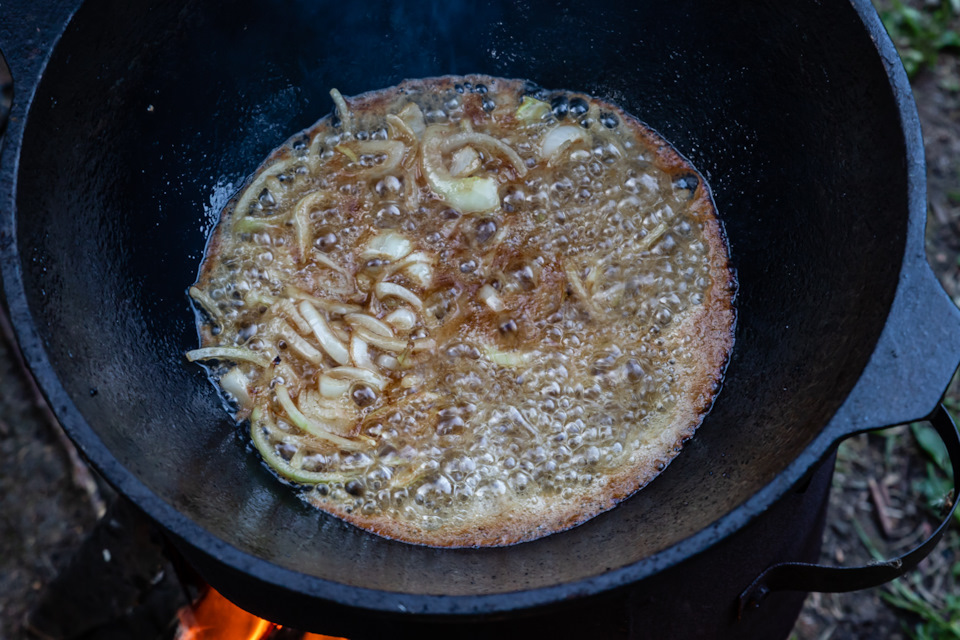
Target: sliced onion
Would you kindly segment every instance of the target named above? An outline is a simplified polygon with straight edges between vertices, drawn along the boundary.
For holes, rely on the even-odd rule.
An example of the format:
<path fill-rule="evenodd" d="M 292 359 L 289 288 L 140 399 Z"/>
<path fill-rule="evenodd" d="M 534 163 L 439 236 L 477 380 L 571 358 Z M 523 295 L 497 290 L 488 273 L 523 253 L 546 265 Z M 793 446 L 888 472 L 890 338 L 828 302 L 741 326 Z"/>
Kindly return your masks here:
<path fill-rule="evenodd" d="M 389 383 L 389 378 L 368 369 L 364 368 L 348 366 L 341 366 L 329 370 L 324 374 L 335 378 L 344 379 L 362 382 L 380 391 Z"/>
<path fill-rule="evenodd" d="M 285 222 L 284 218 L 276 217 L 265 218 L 261 217 L 246 216 L 233 222 L 233 232 L 238 234 L 262 232 L 268 230 L 278 230 L 282 229 Z"/>
<path fill-rule="evenodd" d="M 358 312 L 362 310 L 359 306 L 338 301 L 318 298 L 307 293 L 289 284 L 285 289 L 285 294 L 289 297 L 298 300 L 307 300 L 314 306 L 327 312 L 340 315 Z"/>
<path fill-rule="evenodd" d="M 550 161 L 559 152 L 575 142 L 586 140 L 586 135 L 581 127 L 572 125 L 561 125 L 549 131 L 542 141 L 540 154 L 543 159 Z"/>
<path fill-rule="evenodd" d="M 436 261 L 435 257 L 421 251 L 417 251 L 408 255 L 401 261 L 391 265 L 380 275 L 379 279 L 383 280 L 388 278 L 395 273 L 402 271 L 412 278 L 417 284 L 427 288 L 432 281 L 432 266 Z"/>
<path fill-rule="evenodd" d="M 374 317 L 363 313 L 351 313 L 344 316 L 344 318 L 352 327 L 357 328 L 361 327 L 376 335 L 393 338 L 394 334 L 392 330 L 388 325 Z"/>
<path fill-rule="evenodd" d="M 321 203 L 327 199 L 327 195 L 321 192 L 313 192 L 303 197 L 296 205 L 294 216 L 294 222 L 300 254 L 300 262 L 304 261 L 308 253 L 309 244 L 312 239 L 311 228 L 309 217 L 310 212 L 316 205 Z"/>
<path fill-rule="evenodd" d="M 451 160 L 451 165 L 449 171 L 454 178 L 463 178 L 478 170 L 481 166 L 480 155 L 476 150 L 469 146 L 464 146 L 453 153 Z"/>
<path fill-rule="evenodd" d="M 283 316 L 292 321 L 298 332 L 302 334 L 307 334 L 311 333 L 311 328 L 309 324 L 300 314 L 292 302 L 287 298 L 277 304 L 277 309 Z"/>
<path fill-rule="evenodd" d="M 488 306 L 493 311 L 496 313 L 503 311 L 505 307 L 503 302 L 497 291 L 491 285 L 487 284 L 482 286 L 478 292 L 478 299 Z"/>
<path fill-rule="evenodd" d="M 368 241 L 361 254 L 362 260 L 369 260 L 373 258 L 385 258 L 392 261 L 397 261 L 407 256 L 412 251 L 412 244 L 405 236 L 393 231 L 385 231 L 374 236 Z"/>
<path fill-rule="evenodd" d="M 269 367 L 271 362 L 269 357 L 264 354 L 241 347 L 208 347 L 189 351 L 185 354 L 188 361 L 193 362 L 197 360 L 205 360 L 210 359 L 234 361 L 234 362 L 243 361 L 252 363 L 263 368 Z"/>
<path fill-rule="evenodd" d="M 424 382 L 423 377 L 415 373 L 411 373 L 406 375 L 401 379 L 400 384 L 401 388 L 408 389 L 418 386 Z"/>
<path fill-rule="evenodd" d="M 327 398 L 316 392 L 304 389 L 297 398 L 298 407 L 305 416 L 312 420 L 321 424 L 330 432 L 348 438 L 353 431 L 359 416 L 359 407 L 345 394 L 335 398 Z M 363 440 L 367 437 L 357 435 L 357 439 Z"/>
<path fill-rule="evenodd" d="M 398 114 L 400 118 L 418 138 L 422 136 L 426 128 L 424 116 L 422 111 L 416 103 L 410 102 Z"/>
<path fill-rule="evenodd" d="M 563 264 L 564 272 L 574 294 L 578 297 L 585 308 L 591 315 L 597 316 L 602 315 L 594 303 L 592 298 L 585 288 L 576 266 L 570 259 L 564 259 Z"/>
<path fill-rule="evenodd" d="M 355 366 L 373 370 L 375 366 L 370 357 L 368 345 L 365 341 L 355 335 L 351 337 L 350 346 L 350 352 L 352 361 Z"/>
<path fill-rule="evenodd" d="M 426 338 L 422 339 L 414 340 L 411 348 L 411 352 L 432 351 L 436 350 L 436 341 L 431 338 Z"/>
<path fill-rule="evenodd" d="M 308 301 L 304 300 L 300 304 L 298 308 L 308 323 L 324 351 L 339 364 L 347 364 L 350 360 L 349 352 L 347 348 L 334 334 L 327 322 Z"/>
<path fill-rule="evenodd" d="M 638 247 L 640 251 L 646 251 L 652 248 L 658 242 L 668 229 L 668 225 L 666 221 L 662 221 L 645 235 L 640 241 Z"/>
<path fill-rule="evenodd" d="M 253 401 L 249 393 L 247 385 L 248 381 L 247 377 L 238 367 L 234 367 L 229 371 L 219 378 L 219 384 L 223 390 L 233 396 L 241 407 L 248 409 L 252 407 Z"/>
<path fill-rule="evenodd" d="M 601 291 L 594 295 L 594 300 L 599 303 L 615 307 L 619 304 L 622 299 L 626 287 L 623 282 L 619 282 L 606 289 Z"/>
<path fill-rule="evenodd" d="M 543 101 L 535 99 L 529 96 L 524 96 L 521 103 L 516 112 L 517 119 L 527 124 L 531 124 L 539 122 L 552 111 L 550 105 Z"/>
<path fill-rule="evenodd" d="M 309 471 L 293 466 L 276 452 L 275 448 L 270 442 L 267 432 L 272 426 L 264 417 L 264 412 L 257 406 L 251 415 L 251 439 L 266 463 L 282 476 L 292 481 L 307 484 L 322 484 L 345 481 L 347 477 L 342 474 Z"/>
<path fill-rule="evenodd" d="M 242 192 L 234 208 L 234 223 L 246 216 L 254 200 L 258 199 L 264 188 L 272 187 L 270 191 L 275 198 L 280 195 L 281 189 L 277 189 L 278 183 L 277 176 L 286 171 L 295 163 L 299 161 L 296 157 L 276 161 L 263 171 L 259 173 L 258 177 Z"/>
<path fill-rule="evenodd" d="M 501 141 L 489 135 L 475 132 L 463 132 L 450 135 L 445 135 L 442 127 L 436 126 L 425 132 L 425 136 L 438 137 L 439 153 L 444 154 L 467 145 L 485 151 L 491 155 L 498 155 L 507 160 L 518 176 L 523 177 L 526 173 L 526 167 L 523 161 L 513 148 Z"/>
<path fill-rule="evenodd" d="M 358 335 L 368 344 L 383 350 L 399 353 L 407 349 L 408 345 L 407 341 L 400 339 L 388 337 L 368 331 L 365 327 L 357 327 L 356 330 Z"/>
<path fill-rule="evenodd" d="M 244 303 L 249 307 L 254 307 L 259 306 L 270 307 L 276 302 L 276 298 L 257 289 L 253 289 L 244 296 Z"/>
<path fill-rule="evenodd" d="M 526 363 L 532 359 L 535 354 L 528 352 L 513 352 L 501 351 L 493 347 L 488 346 L 484 348 L 484 354 L 493 363 L 501 366 L 512 367 L 520 366 Z"/>
<path fill-rule="evenodd" d="M 307 360 L 318 367 L 323 365 L 323 356 L 320 352 L 293 330 L 294 329 L 285 323 L 277 333 L 288 345 L 292 349 L 298 353 Z"/>
<path fill-rule="evenodd" d="M 280 384 L 275 387 L 276 397 L 292 423 L 303 431 L 320 439 L 329 442 L 347 450 L 358 450 L 364 448 L 362 443 L 354 441 L 332 433 L 323 425 L 306 417 L 296 406 L 291 398 L 287 389 L 284 385 Z"/>
<path fill-rule="evenodd" d="M 330 90 L 330 95 L 333 100 L 337 110 L 337 114 L 341 122 L 341 126 L 342 130 L 348 132 L 352 131 L 352 115 L 346 102 L 341 93 L 335 88 Z"/>
<path fill-rule="evenodd" d="M 422 155 L 422 169 L 432 190 L 453 206 L 465 213 L 471 213 L 495 209 L 500 206 L 500 202 L 496 180 L 489 177 L 454 178 L 444 164 L 443 153 L 468 145 L 506 158 L 520 177 L 526 174 L 526 168 L 522 160 L 511 147 L 491 136 L 474 132 L 448 134 L 446 128 L 436 125 L 426 128 L 423 136 Z"/>
<path fill-rule="evenodd" d="M 340 341 L 346 345 L 349 341 L 351 336 L 350 331 L 343 321 L 332 321 L 328 323 L 332 332 Z"/>
<path fill-rule="evenodd" d="M 335 378 L 325 373 L 320 376 L 318 386 L 320 394 L 327 398 L 334 398 L 339 397 L 348 392 L 351 386 L 351 382 L 347 380 Z"/>
<path fill-rule="evenodd" d="M 221 315 L 218 307 L 214 300 L 203 290 L 193 285 L 189 290 L 189 295 L 197 302 L 198 302 L 211 319 L 216 320 L 220 319 Z"/>
<path fill-rule="evenodd" d="M 400 369 L 400 364 L 398 359 L 394 356 L 387 354 L 383 354 L 377 358 L 377 365 L 381 368 L 389 370 L 396 370 Z"/>
<path fill-rule="evenodd" d="M 432 284 L 433 276 L 433 271 L 429 263 L 423 262 L 415 262 L 404 268 L 404 273 L 414 282 L 421 287 L 426 288 Z"/>
<path fill-rule="evenodd" d="M 385 119 L 392 132 L 394 138 L 403 138 L 415 144 L 417 141 L 417 135 L 410 127 L 408 123 L 395 114 L 386 114 Z"/>
<path fill-rule="evenodd" d="M 334 150 L 346 156 L 352 163 L 356 163 L 359 159 L 359 157 L 355 150 L 353 150 L 350 146 L 343 144 L 339 144 L 334 147 Z"/>
<path fill-rule="evenodd" d="M 385 321 L 393 327 L 402 331 L 410 331 L 416 324 L 417 318 L 416 314 L 409 309 L 405 308 L 398 308 L 385 317 Z"/>
<path fill-rule="evenodd" d="M 312 259 L 313 261 L 341 274 L 349 280 L 352 280 L 352 276 L 348 271 L 328 257 L 322 254 L 315 254 Z"/>
<path fill-rule="evenodd" d="M 394 297 L 404 300 L 419 310 L 423 310 L 423 301 L 411 291 L 405 287 L 394 283 L 386 282 L 378 282 L 375 286 L 375 293 L 379 299 L 384 299 Z"/>
<path fill-rule="evenodd" d="M 349 168 L 348 173 L 369 178 L 375 178 L 394 173 L 401 164 L 406 154 L 407 146 L 396 140 L 368 140 L 339 144 L 333 148 L 348 157 L 352 163 L 358 163 L 362 155 L 370 155 L 385 154 L 385 159 L 381 163 L 370 166 L 355 165 Z"/>

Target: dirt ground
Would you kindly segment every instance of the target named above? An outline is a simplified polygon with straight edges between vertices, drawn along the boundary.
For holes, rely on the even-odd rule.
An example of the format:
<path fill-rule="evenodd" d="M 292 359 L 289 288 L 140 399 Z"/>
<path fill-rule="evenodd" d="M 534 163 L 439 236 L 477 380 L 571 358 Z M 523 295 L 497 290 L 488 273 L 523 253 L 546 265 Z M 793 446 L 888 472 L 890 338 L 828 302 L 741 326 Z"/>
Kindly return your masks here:
<path fill-rule="evenodd" d="M 0 640 L 21 639 L 21 620 L 44 586 L 55 576 L 96 521 L 104 495 L 88 471 L 79 462 L 22 371 L 11 343 L 0 335 L 0 581 Z M 929 533 L 932 520 L 919 505 L 914 483 L 923 476 L 926 461 L 905 426 L 881 434 L 859 436 L 842 447 L 835 476 L 822 562 L 848 565 L 870 561 L 866 540 L 885 556 L 898 555 Z M 933 69 L 920 73 L 913 83 L 926 143 L 929 197 L 928 256 L 948 293 L 960 304 L 960 63 L 957 54 L 943 54 Z M 904 628 L 917 620 L 884 602 L 881 588 L 850 594 L 811 594 L 792 635 L 798 640 L 908 639 Z M 935 601 L 951 585 L 950 568 L 959 561 L 960 538 L 955 531 L 919 569 L 924 587 Z M 951 396 L 960 399 L 960 385 L 954 383 Z"/>

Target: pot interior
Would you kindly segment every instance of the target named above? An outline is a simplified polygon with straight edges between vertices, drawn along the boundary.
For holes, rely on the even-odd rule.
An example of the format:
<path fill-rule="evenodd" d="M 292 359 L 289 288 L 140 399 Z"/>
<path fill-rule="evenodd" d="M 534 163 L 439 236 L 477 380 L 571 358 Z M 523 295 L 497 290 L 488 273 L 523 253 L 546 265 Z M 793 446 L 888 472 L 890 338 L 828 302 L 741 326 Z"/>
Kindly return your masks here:
<path fill-rule="evenodd" d="M 44 386 L 61 384 L 74 405 L 54 408 L 104 473 L 143 505 L 155 500 L 132 479 L 224 543 L 312 579 L 409 594 L 471 595 L 501 593 L 568 583 L 646 561 L 730 513 L 799 457 L 845 399 L 871 354 L 892 301 L 904 248 L 907 213 L 905 148 L 898 113 L 882 61 L 853 8 L 846 2 L 583 2 L 495 1 L 481 7 L 445 2 L 122 2 L 86 2 L 67 29 L 45 71 L 27 121 L 17 176 L 17 235 L 26 300 L 52 367 L 38 372 Z M 579 90 L 616 102 L 661 133 L 707 177 L 727 232 L 740 285 L 735 349 L 719 399 L 692 442 L 656 481 L 620 506 L 572 530 L 506 549 L 436 550 L 379 539 L 305 506 L 260 465 L 201 369 L 182 357 L 198 340 L 185 290 L 194 280 L 215 212 L 276 145 L 331 110 L 330 87 L 350 95 L 395 84 L 404 78 L 473 73 L 530 79 L 547 88 Z M 104 448 L 89 444 L 88 424 Z"/>

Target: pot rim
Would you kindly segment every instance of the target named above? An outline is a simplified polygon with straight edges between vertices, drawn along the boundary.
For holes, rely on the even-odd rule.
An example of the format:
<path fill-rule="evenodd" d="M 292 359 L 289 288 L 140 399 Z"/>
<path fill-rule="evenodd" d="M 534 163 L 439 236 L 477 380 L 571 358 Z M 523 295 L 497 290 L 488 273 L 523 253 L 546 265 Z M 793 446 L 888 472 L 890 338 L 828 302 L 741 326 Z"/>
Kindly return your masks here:
<path fill-rule="evenodd" d="M 642 580 L 701 552 L 747 525 L 799 482 L 843 438 L 859 430 L 885 426 L 925 415 L 940 396 L 922 398 L 901 409 L 902 421 L 860 411 L 870 398 L 877 396 L 875 381 L 862 377 L 837 413 L 806 449 L 764 488 L 705 528 L 646 559 L 569 583 L 565 583 L 520 591 L 478 595 L 443 595 L 399 593 L 343 584 L 285 568 L 226 543 L 162 500 L 112 455 L 80 413 L 58 379 L 32 321 L 22 277 L 19 248 L 16 243 L 15 200 L 19 160 L 25 126 L 37 85 L 48 60 L 82 0 L 58 0 L 61 18 L 36 18 L 49 21 L 43 57 L 28 62 L 28 83 L 19 82 L 0 159 L 0 206 L 0 263 L 10 314 L 24 357 L 62 425 L 89 461 L 124 495 L 180 541 L 221 564 L 283 589 L 352 608 L 387 613 L 450 617 L 511 612 L 554 604 L 570 598 L 593 595 Z M 887 334 L 898 304 L 902 305 L 905 280 L 922 271 L 920 280 L 927 283 L 932 277 L 923 250 L 926 191 L 922 138 L 910 85 L 895 48 L 869 0 L 850 0 L 883 62 L 900 115 L 905 144 L 908 177 L 909 213 L 906 246 L 898 289 L 883 335 Z M 957 356 L 948 352 L 942 359 L 951 372 L 956 365 Z M 877 367 L 872 357 L 866 371 Z M 930 295 L 923 287 L 917 295 Z"/>

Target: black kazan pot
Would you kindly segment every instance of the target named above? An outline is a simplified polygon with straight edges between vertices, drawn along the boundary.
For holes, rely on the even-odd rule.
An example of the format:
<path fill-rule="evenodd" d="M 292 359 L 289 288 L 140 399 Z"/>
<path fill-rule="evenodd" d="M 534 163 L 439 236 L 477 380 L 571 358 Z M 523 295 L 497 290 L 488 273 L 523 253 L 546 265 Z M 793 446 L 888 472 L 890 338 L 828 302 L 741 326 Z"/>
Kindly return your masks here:
<path fill-rule="evenodd" d="M 911 569 L 942 532 L 899 562 L 843 571 L 786 564 L 759 575 L 776 563 L 815 560 L 835 446 L 851 434 L 930 415 L 960 358 L 960 316 L 936 282 L 924 258 L 925 184 L 920 129 L 905 74 L 869 0 L 606 2 L 507 0 L 493 2 L 261 0 L 236 1 L 7 0 L 0 4 L 0 47 L 13 72 L 14 98 L 0 160 L 0 259 L 10 311 L 25 356 L 68 433 L 107 480 L 165 528 L 212 585 L 246 609 L 278 622 L 353 639 L 419 630 L 428 635 L 628 637 L 785 637 L 805 591 L 862 589 Z M 330 87 L 349 95 L 396 84 L 403 79 L 470 72 L 529 79 L 545 87 L 579 90 L 619 104 L 663 134 L 707 176 L 726 230 L 739 280 L 737 337 L 723 389 L 697 435 L 658 480 L 615 509 L 567 532 L 507 548 L 438 550 L 384 540 L 307 507 L 265 469 L 229 417 L 203 371 L 183 358 L 198 340 L 185 290 L 194 281 L 210 224 L 211 200 L 222 202 L 276 145 L 331 110 Z M 960 442 L 945 412 L 932 415 L 959 469 Z"/>

